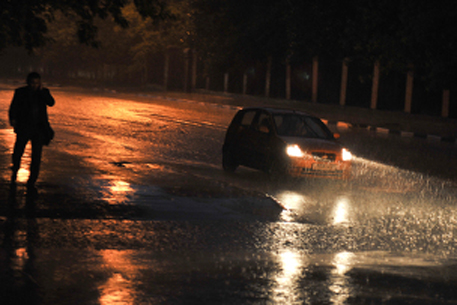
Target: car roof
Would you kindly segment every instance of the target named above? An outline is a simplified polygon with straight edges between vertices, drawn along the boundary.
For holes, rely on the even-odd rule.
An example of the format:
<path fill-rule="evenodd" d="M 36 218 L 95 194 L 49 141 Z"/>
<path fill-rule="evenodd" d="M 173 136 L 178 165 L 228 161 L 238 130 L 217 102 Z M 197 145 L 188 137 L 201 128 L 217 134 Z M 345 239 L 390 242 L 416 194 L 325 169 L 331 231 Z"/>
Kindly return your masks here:
<path fill-rule="evenodd" d="M 246 107 L 242 109 L 242 111 L 257 110 L 263 110 L 268 112 L 272 114 L 298 114 L 307 116 L 312 117 L 317 117 L 311 114 L 300 110 L 296 110 L 291 108 L 269 107 Z"/>

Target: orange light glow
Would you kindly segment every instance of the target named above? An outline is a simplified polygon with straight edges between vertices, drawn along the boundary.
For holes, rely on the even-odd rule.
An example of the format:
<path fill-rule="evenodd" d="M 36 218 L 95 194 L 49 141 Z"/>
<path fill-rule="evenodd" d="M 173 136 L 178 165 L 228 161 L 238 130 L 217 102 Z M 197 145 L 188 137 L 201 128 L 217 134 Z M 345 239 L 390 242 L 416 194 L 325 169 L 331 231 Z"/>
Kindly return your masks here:
<path fill-rule="evenodd" d="M 25 182 L 28 180 L 30 173 L 30 169 L 29 171 L 31 160 L 31 146 L 30 141 L 26 147 L 23 155 L 21 161 L 21 167 L 18 172 L 17 177 L 17 182 Z M 4 135 L 5 143 L 8 148 L 8 155 L 12 156 L 16 136 L 13 129 L 6 129 L 1 131 Z M 11 171 L 3 171 L 7 176 L 3 177 L 7 180 L 11 179 L 10 178 Z"/>
<path fill-rule="evenodd" d="M 29 165 L 25 165 L 27 168 L 24 168 L 24 165 L 23 163 L 22 165 L 18 172 L 17 179 L 18 182 L 22 182 L 25 183 L 27 181 L 30 174 L 30 169 L 29 171 L 28 166 Z"/>
<path fill-rule="evenodd" d="M 131 188 L 129 183 L 122 181 L 112 181 L 113 184 L 110 188 L 112 193 L 123 193 L 130 192 L 134 189 Z"/>
<path fill-rule="evenodd" d="M 103 199 L 111 203 L 112 204 L 117 204 L 122 203 L 128 201 L 130 197 L 134 194 L 135 190 L 131 187 L 129 183 L 124 181 L 118 180 L 113 180 L 115 181 L 111 181 L 106 193 L 105 194 Z"/>
<path fill-rule="evenodd" d="M 134 285 L 132 280 L 135 270 L 132 270 L 132 265 L 129 259 L 128 253 L 124 251 L 112 250 L 103 250 L 101 253 L 106 266 L 113 270 L 112 274 L 109 278 L 103 285 L 99 286 L 100 295 L 100 299 L 99 301 L 101 305 L 124 304 L 134 304 L 136 292 L 134 288 Z"/>

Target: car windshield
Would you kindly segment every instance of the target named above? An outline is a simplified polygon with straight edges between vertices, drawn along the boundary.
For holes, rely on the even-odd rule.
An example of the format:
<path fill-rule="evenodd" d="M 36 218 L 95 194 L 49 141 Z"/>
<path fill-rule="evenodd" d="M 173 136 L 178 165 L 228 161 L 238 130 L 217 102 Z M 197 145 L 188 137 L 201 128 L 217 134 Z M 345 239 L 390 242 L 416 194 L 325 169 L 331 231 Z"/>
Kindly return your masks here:
<path fill-rule="evenodd" d="M 320 120 L 316 118 L 298 114 L 274 114 L 273 117 L 275 122 L 276 128 L 278 135 L 283 136 L 302 137 L 311 138 L 330 139 L 333 137 L 332 134 L 324 124 Z"/>

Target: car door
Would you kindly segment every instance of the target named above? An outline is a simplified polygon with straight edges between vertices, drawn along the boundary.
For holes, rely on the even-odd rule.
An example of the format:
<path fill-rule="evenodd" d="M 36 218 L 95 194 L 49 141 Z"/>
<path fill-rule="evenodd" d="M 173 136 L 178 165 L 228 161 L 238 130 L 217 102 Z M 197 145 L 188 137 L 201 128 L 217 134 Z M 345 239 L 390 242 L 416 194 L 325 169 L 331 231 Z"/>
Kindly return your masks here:
<path fill-rule="evenodd" d="M 273 127 L 271 115 L 265 111 L 259 111 L 253 123 L 251 142 L 251 148 L 250 146 L 252 162 L 254 167 L 263 170 L 269 167 L 268 165 L 271 147 L 271 143 L 272 129 Z"/>
<path fill-rule="evenodd" d="M 253 138 L 255 138 L 253 127 L 258 111 L 254 109 L 243 112 L 238 126 L 236 132 L 236 139 L 234 142 L 234 149 L 236 150 L 237 160 L 239 164 L 247 166 L 252 166 L 254 156 L 253 155 L 252 146 Z"/>

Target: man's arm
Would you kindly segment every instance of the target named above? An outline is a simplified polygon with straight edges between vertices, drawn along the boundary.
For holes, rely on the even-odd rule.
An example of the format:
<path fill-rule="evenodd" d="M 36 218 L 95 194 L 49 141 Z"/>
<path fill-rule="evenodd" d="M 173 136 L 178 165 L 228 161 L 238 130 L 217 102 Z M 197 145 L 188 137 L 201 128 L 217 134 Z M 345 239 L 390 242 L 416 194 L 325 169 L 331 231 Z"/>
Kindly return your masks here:
<path fill-rule="evenodd" d="M 40 91 L 41 97 L 42 99 L 46 104 L 47 105 L 51 107 L 54 106 L 55 102 L 55 101 L 51 94 L 50 93 L 49 89 L 45 88 L 42 88 Z"/>

